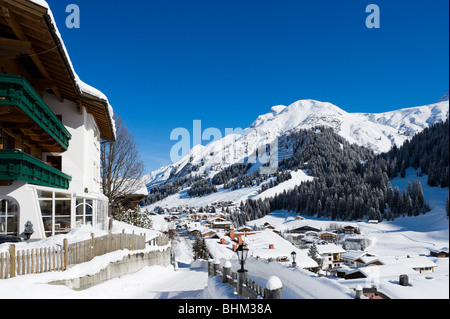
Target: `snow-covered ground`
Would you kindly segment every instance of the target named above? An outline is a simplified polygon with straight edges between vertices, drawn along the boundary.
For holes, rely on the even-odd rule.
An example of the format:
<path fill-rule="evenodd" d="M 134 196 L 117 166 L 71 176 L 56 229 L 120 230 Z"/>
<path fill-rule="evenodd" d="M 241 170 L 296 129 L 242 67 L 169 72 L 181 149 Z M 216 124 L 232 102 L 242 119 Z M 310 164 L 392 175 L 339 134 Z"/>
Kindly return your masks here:
<path fill-rule="evenodd" d="M 445 212 L 445 204 L 448 189 L 433 188 L 426 185 L 426 176 L 418 177 L 413 169 L 408 169 L 406 179 L 397 178 L 392 181 L 392 185 L 404 189 L 409 181 L 416 179 L 421 181 L 426 202 L 430 205 L 431 211 L 427 214 L 414 217 L 399 218 L 393 221 L 371 224 L 364 222 L 346 222 L 307 218 L 303 220 L 296 219 L 296 214 L 285 211 L 277 211 L 258 220 L 248 222 L 249 226 L 260 226 L 267 222 L 279 230 L 283 231 L 307 225 L 320 229 L 326 229 L 332 224 L 340 226 L 351 225 L 359 227 L 362 234 L 370 239 L 370 245 L 365 250 L 380 257 L 399 259 L 423 255 L 437 266 L 434 272 L 421 274 L 408 269 L 409 287 L 398 286 L 398 274 L 390 275 L 387 267 L 378 269 L 378 275 L 364 279 L 355 279 L 347 280 L 335 277 L 321 277 L 300 268 L 293 269 L 289 263 L 269 262 L 263 258 L 285 256 L 290 258 L 290 252 L 297 251 L 297 264 L 308 263 L 307 252 L 297 248 L 272 231 L 268 230 L 246 238 L 252 257 L 248 259 L 245 267 L 249 270 L 249 277 L 264 287 L 271 276 L 276 275 L 283 283 L 283 298 L 295 299 L 300 298 L 311 299 L 322 298 L 331 299 L 354 298 L 354 290 L 357 286 L 368 287 L 375 283 L 378 289 L 392 298 L 449 298 L 449 259 L 430 257 L 428 249 L 449 247 L 449 221 Z M 83 298 L 166 299 L 237 298 L 229 287 L 220 284 L 220 280 L 208 278 L 205 260 L 193 262 L 192 242 L 189 238 L 181 236 L 171 243 L 178 266 L 161 267 L 157 266 L 146 267 L 137 273 L 115 279 L 83 291 L 74 291 L 64 286 L 49 285 L 51 281 L 77 277 L 94 273 L 109 262 L 119 260 L 130 251 L 117 252 L 98 257 L 91 262 L 75 266 L 68 271 L 22 276 L 6 280 L 0 280 L 0 298 L 32 298 L 48 299 Z M 207 246 L 214 258 L 223 262 L 229 259 L 235 272 L 239 267 L 236 255 L 232 250 L 232 244 L 220 245 L 218 239 L 207 239 Z M 100 236 L 104 233 L 83 225 L 66 236 L 70 242 L 89 238 L 91 231 Z M 63 238 L 58 236 L 35 243 L 22 243 L 18 249 L 26 249 L 58 244 Z M 167 230 L 168 226 L 162 215 L 152 216 L 154 227 L 159 230 Z M 145 231 L 122 223 L 114 223 L 114 232 L 121 232 L 124 227 L 128 233 L 134 231 L 138 233 Z M 147 239 L 160 233 L 157 230 L 147 231 Z M 6 245 L 0 245 L 0 251 L 7 251 Z M 275 249 L 269 249 L 268 244 L 273 244 Z M 158 249 L 153 246 L 145 249 Z"/>
<path fill-rule="evenodd" d="M 204 207 L 213 203 L 224 201 L 224 202 L 231 201 L 239 204 L 240 202 L 249 199 L 262 199 L 273 196 L 278 193 L 282 193 L 285 189 L 287 191 L 304 182 L 314 179 L 301 170 L 297 171 L 291 171 L 292 178 L 277 185 L 277 186 L 270 188 L 259 194 L 262 185 L 269 185 L 272 178 L 262 183 L 258 186 L 247 187 L 234 190 L 228 189 L 224 189 L 223 185 L 219 186 L 217 192 L 197 198 L 192 198 L 187 195 L 187 188 L 181 191 L 153 204 L 142 208 L 151 211 L 155 209 L 155 207 L 170 208 L 186 205 L 190 207 Z"/>

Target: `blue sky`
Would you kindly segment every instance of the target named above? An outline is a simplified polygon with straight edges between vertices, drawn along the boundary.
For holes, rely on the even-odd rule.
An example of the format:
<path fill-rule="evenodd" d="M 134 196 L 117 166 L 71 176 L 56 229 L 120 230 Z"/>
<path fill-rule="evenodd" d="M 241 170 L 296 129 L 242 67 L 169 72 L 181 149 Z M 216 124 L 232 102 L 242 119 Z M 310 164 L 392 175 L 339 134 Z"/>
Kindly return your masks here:
<path fill-rule="evenodd" d="M 130 1 L 104 0 L 48 0 L 76 71 L 83 80 L 106 94 L 115 110 L 124 120 L 136 138 L 148 173 L 170 162 L 170 150 L 176 142 L 170 140 L 170 131 L 181 126 L 192 132 L 193 120 L 201 120 L 203 129 L 214 126 L 224 132 L 226 128 L 248 127 L 260 114 L 268 113 L 273 105 L 288 105 L 300 99 L 313 99 L 333 103 L 348 112 L 380 112 L 432 103 L 449 90 L 449 0 L 418 1 L 394 0 L 321 0 L 311 1 L 289 0 L 152 0 Z M 365 7 L 372 2 L 380 7 L 381 29 L 367 29 Z M 80 6 L 80 29 L 66 29 L 66 6 L 72 3 Z"/>

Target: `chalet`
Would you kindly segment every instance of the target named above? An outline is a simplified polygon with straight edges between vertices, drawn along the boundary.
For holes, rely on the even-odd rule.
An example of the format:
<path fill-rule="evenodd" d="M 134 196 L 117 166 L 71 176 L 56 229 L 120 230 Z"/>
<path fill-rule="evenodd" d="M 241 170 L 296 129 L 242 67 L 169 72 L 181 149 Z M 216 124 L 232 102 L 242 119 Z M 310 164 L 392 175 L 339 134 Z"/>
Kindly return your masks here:
<path fill-rule="evenodd" d="M 290 230 L 291 233 L 305 233 L 309 231 L 320 232 L 320 230 L 316 228 L 307 225 L 294 229 Z"/>
<path fill-rule="evenodd" d="M 214 229 L 222 229 L 226 231 L 229 231 L 232 225 L 233 224 L 229 221 L 228 221 L 216 220 L 218 221 L 214 221 L 211 223 L 211 227 Z"/>
<path fill-rule="evenodd" d="M 328 232 L 324 231 L 326 232 L 320 232 L 318 235 L 319 239 L 330 243 L 334 243 L 338 241 L 340 236 L 332 232 Z"/>
<path fill-rule="evenodd" d="M 345 251 L 342 247 L 335 244 L 328 244 L 326 245 L 317 245 L 317 250 L 322 259 L 322 268 L 325 269 L 331 269 L 340 268 L 344 264 L 344 260 L 342 259 L 341 258 L 341 254 L 345 253 Z"/>
<path fill-rule="evenodd" d="M 216 222 L 221 222 L 226 221 L 225 217 L 223 216 L 213 216 L 215 217 L 208 218 L 207 221 L 209 224 L 212 224 Z"/>
<path fill-rule="evenodd" d="M 429 249 L 430 253 L 430 255 L 436 257 L 440 258 L 444 258 L 449 257 L 449 248 L 447 247 L 443 247 L 445 248 L 437 249 Z"/>
<path fill-rule="evenodd" d="M 358 233 L 358 227 L 350 226 L 352 225 L 348 225 L 343 228 L 344 232 L 344 234 L 353 234 Z"/>
<path fill-rule="evenodd" d="M 405 265 L 398 264 L 396 265 L 383 265 L 375 267 L 365 267 L 359 268 L 349 271 L 345 275 L 345 279 L 373 278 L 389 277 L 393 278 L 397 278 L 401 275 L 404 274 L 408 275 L 415 274 L 415 271 L 411 268 Z"/>
<path fill-rule="evenodd" d="M 112 108 L 104 94 L 81 81 L 73 67 L 68 53 L 46 1 L 24 0 L 0 0 L 0 199 L 0 235 L 22 235 L 28 220 L 33 226 L 32 240 L 65 233 L 82 224 L 89 224 L 100 229 L 108 230 L 108 199 L 102 194 L 100 174 L 100 139 L 111 141 L 116 140 L 116 131 Z"/>
<path fill-rule="evenodd" d="M 209 229 L 205 230 L 202 234 L 203 237 L 205 238 L 214 239 L 219 238 L 218 234 L 213 230 Z"/>
<path fill-rule="evenodd" d="M 431 259 L 425 256 L 412 256 L 409 255 L 405 256 L 398 256 L 382 257 L 378 258 L 379 262 L 384 265 L 395 265 L 400 264 L 405 265 L 409 267 L 415 271 L 421 273 L 429 273 L 433 272 L 436 265 Z"/>
<path fill-rule="evenodd" d="M 341 257 L 346 265 L 354 267 L 364 267 L 368 265 L 371 265 L 373 260 L 376 260 L 376 256 L 370 253 L 361 251 L 347 251 L 341 255 Z"/>
<path fill-rule="evenodd" d="M 433 272 L 436 265 L 432 260 L 424 256 L 391 256 L 387 257 L 380 257 L 374 260 L 369 264 L 367 266 L 349 271 L 344 275 L 346 279 L 377 277 L 397 277 L 404 274 L 408 275 L 420 273 L 429 273 Z"/>
<path fill-rule="evenodd" d="M 236 232 L 233 228 L 230 228 L 229 232 L 229 236 L 231 239 L 232 240 L 239 242 L 237 243 L 241 243 L 243 242 L 242 237 L 245 237 L 257 234 L 258 233 L 260 232 L 256 231 L 247 231 L 249 229 L 245 226 L 240 228 L 239 229 L 239 230 L 244 229 L 245 231 L 240 231 Z"/>
<path fill-rule="evenodd" d="M 239 230 L 237 231 L 242 232 L 248 232 L 252 231 L 252 228 L 248 226 L 243 226 L 237 229 Z"/>
<path fill-rule="evenodd" d="M 378 266 L 383 265 L 383 263 L 379 261 L 380 260 L 376 257 L 372 256 L 362 256 L 354 260 L 354 264 L 355 263 L 357 267 L 361 267 Z"/>

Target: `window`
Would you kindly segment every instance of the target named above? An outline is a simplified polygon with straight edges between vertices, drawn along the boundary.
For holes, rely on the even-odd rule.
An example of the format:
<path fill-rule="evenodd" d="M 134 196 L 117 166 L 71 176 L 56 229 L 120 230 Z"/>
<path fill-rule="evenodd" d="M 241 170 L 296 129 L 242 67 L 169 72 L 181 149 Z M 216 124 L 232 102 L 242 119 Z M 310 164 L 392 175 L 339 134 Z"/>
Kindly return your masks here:
<path fill-rule="evenodd" d="M 89 225 L 93 225 L 93 221 L 94 201 L 91 199 L 77 198 L 76 201 L 76 226 L 82 225 L 85 224 Z"/>
<path fill-rule="evenodd" d="M 0 235 L 10 235 L 17 236 L 18 227 L 19 211 L 19 207 L 17 203 L 13 200 L 9 199 L 0 199 Z"/>
<path fill-rule="evenodd" d="M 46 237 L 67 233 L 73 228 L 83 225 L 91 225 L 107 231 L 107 227 L 108 201 L 103 202 L 100 200 L 82 197 L 75 197 L 72 193 L 54 192 L 50 190 L 36 189 L 42 216 Z"/>
<path fill-rule="evenodd" d="M 70 194 L 62 193 L 57 193 L 49 191 L 37 190 L 41 212 L 44 226 L 44 230 L 47 237 L 55 235 L 68 233 L 71 229 L 71 220 L 72 210 L 71 208 L 72 198 Z"/>
<path fill-rule="evenodd" d="M 55 220 L 54 227 L 55 235 L 69 232 L 71 229 L 71 200 L 55 200 Z"/>

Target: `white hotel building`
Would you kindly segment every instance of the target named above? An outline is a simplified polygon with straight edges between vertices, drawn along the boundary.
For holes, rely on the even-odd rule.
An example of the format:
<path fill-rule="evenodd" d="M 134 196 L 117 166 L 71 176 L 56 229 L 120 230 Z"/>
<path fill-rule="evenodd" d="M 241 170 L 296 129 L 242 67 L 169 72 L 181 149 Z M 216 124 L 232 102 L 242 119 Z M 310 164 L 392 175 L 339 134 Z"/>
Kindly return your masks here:
<path fill-rule="evenodd" d="M 90 224 L 98 228 L 107 229 L 108 200 L 101 192 L 100 177 L 100 138 L 111 141 L 115 140 L 115 126 L 112 109 L 106 97 L 100 92 L 82 82 L 75 72 L 48 5 L 44 0 L 0 0 L 0 236 L 7 235 L 17 236 L 22 234 L 28 221 L 33 224 L 34 233 L 31 238 L 37 239 L 64 233 L 82 224 Z"/>

